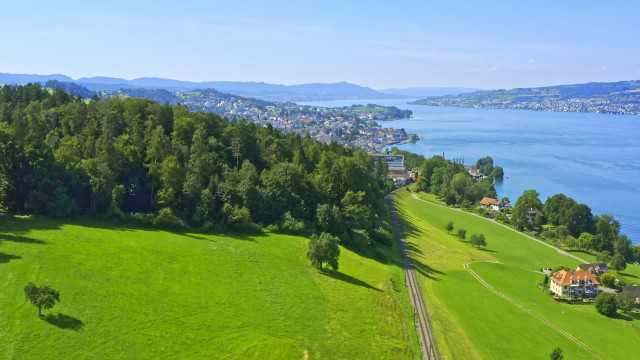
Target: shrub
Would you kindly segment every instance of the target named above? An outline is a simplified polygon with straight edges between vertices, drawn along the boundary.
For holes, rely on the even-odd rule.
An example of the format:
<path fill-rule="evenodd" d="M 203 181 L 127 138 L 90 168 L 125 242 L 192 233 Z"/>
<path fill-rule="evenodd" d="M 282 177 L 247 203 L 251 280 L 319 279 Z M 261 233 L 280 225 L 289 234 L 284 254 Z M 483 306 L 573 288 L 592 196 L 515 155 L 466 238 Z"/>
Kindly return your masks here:
<path fill-rule="evenodd" d="M 509 223 L 509 220 L 505 213 L 501 212 L 499 213 L 498 213 L 496 217 L 496 221 L 499 221 L 503 223 Z"/>
<path fill-rule="evenodd" d="M 162 226 L 174 228 L 181 228 L 185 226 L 184 222 L 180 218 L 173 214 L 173 211 L 168 207 L 160 210 L 158 214 L 153 222 L 153 225 L 158 226 Z"/>
<path fill-rule="evenodd" d="M 377 227 L 372 231 L 371 236 L 376 242 L 387 246 L 391 246 L 393 242 L 394 238 L 393 234 L 384 228 L 382 227 Z"/>
<path fill-rule="evenodd" d="M 233 229 L 246 229 L 250 222 L 250 214 L 249 210 L 245 207 L 241 207 L 237 205 L 233 206 L 228 203 L 226 203 L 223 207 L 222 211 L 225 225 Z"/>
<path fill-rule="evenodd" d="M 604 286 L 608 288 L 615 288 L 615 277 L 614 275 L 609 273 L 606 273 L 602 275 L 601 274 L 600 281 L 602 284 Z"/>
<path fill-rule="evenodd" d="M 292 234 L 298 234 L 304 232 L 305 228 L 305 223 L 301 220 L 296 220 L 288 210 L 283 216 L 281 225 L 280 230 L 285 233 Z"/>
<path fill-rule="evenodd" d="M 617 310 L 617 304 L 615 294 L 609 293 L 604 292 L 597 295 L 594 302 L 595 307 L 597 311 L 604 315 L 611 316 L 615 314 Z"/>
<path fill-rule="evenodd" d="M 156 217 L 152 214 L 148 213 L 133 213 L 129 215 L 129 219 L 132 221 L 139 223 L 143 225 L 151 225 L 153 224 Z"/>

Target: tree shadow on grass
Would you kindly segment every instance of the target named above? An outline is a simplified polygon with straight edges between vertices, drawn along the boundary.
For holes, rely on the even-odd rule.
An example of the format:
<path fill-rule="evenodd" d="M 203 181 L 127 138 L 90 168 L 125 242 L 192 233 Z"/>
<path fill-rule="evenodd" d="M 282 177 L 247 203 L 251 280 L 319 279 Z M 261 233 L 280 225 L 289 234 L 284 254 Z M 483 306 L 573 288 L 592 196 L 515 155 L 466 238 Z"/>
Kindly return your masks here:
<path fill-rule="evenodd" d="M 20 243 L 38 244 L 42 245 L 47 243 L 45 241 L 28 237 L 19 235 L 1 234 L 0 235 L 0 241 L 8 241 Z"/>
<path fill-rule="evenodd" d="M 479 250 L 487 252 L 491 252 L 495 253 L 498 251 L 484 248 L 478 248 Z"/>
<path fill-rule="evenodd" d="M 360 286 L 380 292 L 383 291 L 363 281 L 343 273 L 337 271 L 331 270 L 326 270 L 321 272 L 323 275 L 339 280 L 355 285 Z"/>
<path fill-rule="evenodd" d="M 439 278 L 435 275 L 445 275 L 445 273 L 434 268 L 414 258 L 413 257 L 412 262 L 414 271 L 429 279 L 438 281 L 442 280 Z"/>
<path fill-rule="evenodd" d="M 21 259 L 22 257 L 20 256 L 3 253 L 0 253 L 0 263 L 7 263 L 11 260 L 17 259 Z"/>
<path fill-rule="evenodd" d="M 626 321 L 630 321 L 634 320 L 633 318 L 627 315 L 620 313 L 621 312 L 616 312 L 613 316 L 609 316 L 610 318 L 622 320 Z"/>
<path fill-rule="evenodd" d="M 55 315 L 49 314 L 43 317 L 43 320 L 62 329 L 67 329 L 75 331 L 79 331 L 83 328 L 84 324 L 81 320 L 65 314 L 59 313 Z"/>
<path fill-rule="evenodd" d="M 639 277 L 635 275 L 622 272 L 620 272 L 617 274 L 627 277 L 637 278 Z"/>

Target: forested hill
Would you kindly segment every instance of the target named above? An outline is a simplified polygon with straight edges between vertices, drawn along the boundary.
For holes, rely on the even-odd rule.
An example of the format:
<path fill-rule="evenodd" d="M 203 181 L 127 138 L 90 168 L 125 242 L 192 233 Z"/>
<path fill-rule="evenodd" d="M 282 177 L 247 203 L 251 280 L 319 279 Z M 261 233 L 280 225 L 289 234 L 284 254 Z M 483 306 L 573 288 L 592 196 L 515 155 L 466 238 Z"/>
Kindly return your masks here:
<path fill-rule="evenodd" d="M 293 134 L 284 134 L 269 126 L 261 127 L 245 122 L 232 123 L 216 114 L 190 111 L 185 106 L 161 104 L 145 99 L 115 97 L 103 100 L 74 97 L 59 89 L 49 91 L 37 85 L 14 87 L 4 86 L 0 91 L 0 208 L 15 212 L 59 217 L 88 216 L 106 217 L 169 226 L 188 226 L 221 229 L 253 228 L 260 225 L 291 232 L 327 232 L 341 236 L 344 242 L 390 243 L 392 238 L 385 216 L 384 196 L 389 187 L 383 166 L 376 167 L 371 157 L 361 150 L 353 150 L 335 143 L 329 145 Z"/>
<path fill-rule="evenodd" d="M 370 88 L 345 82 L 331 83 L 318 83 L 291 85 L 283 85 L 260 82 L 215 81 L 195 82 L 149 77 L 130 80 L 119 78 L 106 77 L 102 76 L 74 79 L 64 75 L 35 75 L 0 73 L 0 84 L 11 84 L 44 83 L 50 80 L 65 82 L 73 82 L 93 91 L 129 89 L 136 89 L 165 90 L 173 92 L 182 91 L 190 91 L 200 89 L 214 89 L 218 91 L 246 97 L 259 98 L 264 100 L 281 101 L 311 101 L 349 99 L 374 99 L 395 98 L 399 96 L 379 92 Z"/>
<path fill-rule="evenodd" d="M 438 106 L 448 106 L 482 108 L 511 109 L 522 109 L 573 112 L 593 112 L 613 114 L 623 114 L 640 115 L 640 81 L 623 81 L 608 83 L 593 83 L 532 88 L 524 88 L 504 90 L 481 91 L 463 94 L 428 98 L 413 102 L 416 104 Z"/>

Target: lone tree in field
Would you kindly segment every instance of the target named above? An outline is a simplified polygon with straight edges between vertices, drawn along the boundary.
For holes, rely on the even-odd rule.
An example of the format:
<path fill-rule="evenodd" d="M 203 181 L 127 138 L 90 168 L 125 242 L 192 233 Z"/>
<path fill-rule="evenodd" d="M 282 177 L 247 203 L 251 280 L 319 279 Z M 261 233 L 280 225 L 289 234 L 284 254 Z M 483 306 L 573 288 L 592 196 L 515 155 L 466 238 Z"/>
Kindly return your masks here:
<path fill-rule="evenodd" d="M 551 352 L 550 357 L 551 360 L 562 360 L 564 357 L 562 349 L 559 347 L 557 347 Z"/>
<path fill-rule="evenodd" d="M 485 247 L 487 244 L 485 238 L 486 237 L 482 234 L 473 234 L 471 237 L 471 244 L 476 247 Z"/>
<path fill-rule="evenodd" d="M 611 316 L 615 315 L 617 311 L 617 304 L 615 294 L 611 293 L 602 292 L 595 297 L 594 305 L 597 311 L 604 315 Z"/>
<path fill-rule="evenodd" d="M 459 229 L 457 233 L 457 235 L 461 240 L 465 240 L 466 236 L 466 230 L 464 229 Z"/>
<path fill-rule="evenodd" d="M 326 263 L 334 270 L 338 270 L 338 259 L 340 254 L 340 250 L 338 245 L 339 239 L 328 233 L 323 232 L 320 236 L 314 235 L 311 236 L 307 256 L 313 266 L 322 271 L 323 269 L 323 264 Z"/>
<path fill-rule="evenodd" d="M 38 316 L 41 317 L 42 315 L 42 308 L 47 309 L 53 308 L 56 302 L 60 302 L 60 295 L 58 291 L 52 288 L 48 285 L 43 285 L 39 287 L 32 283 L 30 281 L 24 289 L 25 295 L 26 300 L 31 302 L 33 305 L 38 307 Z"/>
<path fill-rule="evenodd" d="M 622 254 L 617 254 L 612 258 L 611 263 L 611 267 L 619 273 L 621 271 L 625 270 L 627 266 L 626 260 Z"/>
<path fill-rule="evenodd" d="M 451 220 L 445 227 L 445 228 L 448 232 L 449 234 L 454 228 L 454 224 Z"/>

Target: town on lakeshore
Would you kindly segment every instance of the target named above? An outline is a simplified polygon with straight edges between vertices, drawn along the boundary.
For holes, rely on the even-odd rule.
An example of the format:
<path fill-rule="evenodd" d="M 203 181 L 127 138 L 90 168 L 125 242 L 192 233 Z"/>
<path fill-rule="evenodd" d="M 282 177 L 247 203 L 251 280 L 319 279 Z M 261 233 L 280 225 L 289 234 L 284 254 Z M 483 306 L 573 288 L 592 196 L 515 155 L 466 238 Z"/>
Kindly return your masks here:
<path fill-rule="evenodd" d="M 640 360 L 640 26 L 640 1 L 592 2 L 366 1 L 84 1 L 3 1 L 0 16 L 0 193 L 0 360 L 235 359 L 495 360 Z"/>

